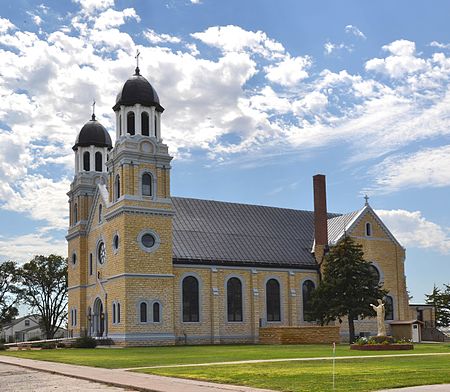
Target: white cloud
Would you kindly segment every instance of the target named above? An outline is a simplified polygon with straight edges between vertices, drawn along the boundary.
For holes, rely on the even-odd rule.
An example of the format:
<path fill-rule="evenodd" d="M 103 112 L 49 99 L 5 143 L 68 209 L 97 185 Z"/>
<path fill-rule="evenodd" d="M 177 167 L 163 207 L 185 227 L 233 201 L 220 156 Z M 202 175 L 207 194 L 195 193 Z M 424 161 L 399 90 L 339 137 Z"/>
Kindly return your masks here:
<path fill-rule="evenodd" d="M 310 67 L 312 62 L 310 57 L 307 56 L 303 57 L 294 57 L 286 56 L 282 61 L 274 65 L 267 66 L 265 69 L 266 73 L 266 78 L 273 83 L 277 83 L 283 86 L 294 86 L 300 81 L 308 77 L 308 72 L 305 70 Z"/>
<path fill-rule="evenodd" d="M 39 232 L 11 237 L 0 236 L 0 260 L 13 260 L 21 263 L 29 261 L 36 255 L 47 255 L 52 254 L 63 255 L 67 254 L 67 242 L 63 239 L 56 239 L 44 232 Z"/>
<path fill-rule="evenodd" d="M 377 58 L 367 61 L 365 66 L 366 70 L 373 71 L 385 74 L 393 78 L 398 78 L 420 71 L 426 71 L 428 66 L 426 61 L 421 58 L 416 57 L 415 43 L 407 40 L 398 40 L 382 47 L 383 49 L 391 54 L 383 59 Z"/>
<path fill-rule="evenodd" d="M 365 40 L 366 38 L 366 37 L 362 31 L 360 30 L 355 26 L 351 25 L 347 25 L 346 27 L 345 25 L 345 31 L 347 34 L 351 34 L 357 37 Z"/>
<path fill-rule="evenodd" d="M 442 49 L 450 49 L 450 44 L 444 44 L 436 41 L 432 41 L 430 44 L 431 47 L 436 47 Z"/>
<path fill-rule="evenodd" d="M 181 39 L 177 37 L 169 35 L 170 34 L 159 34 L 155 32 L 155 31 L 151 29 L 147 29 L 147 30 L 143 32 L 145 38 L 150 42 L 154 44 L 158 44 L 167 42 L 168 43 L 181 43 Z"/>
<path fill-rule="evenodd" d="M 450 186 L 450 145 L 440 147 L 424 149 L 412 154 L 398 155 L 394 155 L 387 158 L 373 169 L 372 173 L 375 178 L 375 191 L 382 192 L 391 192 L 413 187 L 417 188 Z"/>
<path fill-rule="evenodd" d="M 94 26 L 95 29 L 104 30 L 113 27 L 117 27 L 123 25 L 127 19 L 133 19 L 139 22 L 140 18 L 136 13 L 135 8 L 127 8 L 121 11 L 117 11 L 112 9 L 109 9 L 99 15 L 96 19 Z"/>
<path fill-rule="evenodd" d="M 191 36 L 199 40 L 208 45 L 219 48 L 225 52 L 237 52 L 246 50 L 269 58 L 281 57 L 285 50 L 282 44 L 269 38 L 264 32 L 260 31 L 255 32 L 245 30 L 238 26 L 230 25 L 226 26 L 218 26 L 210 27 L 204 31 L 191 34 Z"/>
<path fill-rule="evenodd" d="M 326 55 L 330 55 L 336 53 L 338 53 L 344 51 L 350 52 L 353 50 L 352 46 L 344 44 L 345 43 L 333 43 L 329 41 L 327 41 L 324 45 L 324 51 Z"/>
<path fill-rule="evenodd" d="M 192 4 L 201 4 L 201 0 L 190 0 Z"/>
<path fill-rule="evenodd" d="M 84 12 L 88 14 L 91 14 L 99 10 L 103 10 L 114 6 L 114 0 L 72 0 L 76 3 L 80 4 L 81 7 Z"/>
<path fill-rule="evenodd" d="M 6 33 L 7 31 L 15 28 L 15 25 L 11 23 L 8 19 L 0 17 L 0 34 Z"/>
<path fill-rule="evenodd" d="M 421 211 L 409 211 L 398 209 L 400 210 L 376 210 L 376 212 L 389 229 L 402 245 L 406 247 L 425 248 L 436 249 L 445 254 L 450 254 L 450 233 L 449 229 L 432 222 L 423 217 Z"/>

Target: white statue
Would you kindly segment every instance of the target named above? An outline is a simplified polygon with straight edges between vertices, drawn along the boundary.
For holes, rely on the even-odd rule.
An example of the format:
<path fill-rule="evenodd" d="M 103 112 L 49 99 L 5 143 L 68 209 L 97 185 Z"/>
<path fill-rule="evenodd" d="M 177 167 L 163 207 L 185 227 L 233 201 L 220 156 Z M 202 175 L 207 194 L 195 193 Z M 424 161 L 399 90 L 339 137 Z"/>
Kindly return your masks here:
<path fill-rule="evenodd" d="M 384 321 L 385 319 L 385 306 L 382 300 L 378 298 L 378 305 L 375 305 L 371 304 L 372 307 L 375 311 L 377 315 L 377 326 L 378 332 L 377 336 L 386 336 L 386 330 Z"/>

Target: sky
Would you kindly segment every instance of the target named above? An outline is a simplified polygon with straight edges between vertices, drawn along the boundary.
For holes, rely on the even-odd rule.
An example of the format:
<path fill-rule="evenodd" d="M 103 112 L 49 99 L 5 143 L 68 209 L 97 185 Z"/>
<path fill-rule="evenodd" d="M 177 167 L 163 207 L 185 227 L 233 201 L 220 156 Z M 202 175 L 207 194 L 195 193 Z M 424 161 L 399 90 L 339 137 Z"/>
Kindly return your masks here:
<path fill-rule="evenodd" d="M 90 117 L 92 100 L 96 100 L 96 116 L 115 140 L 112 105 L 124 82 L 134 71 L 136 50 L 140 50 L 140 71 L 156 89 L 163 107 L 162 136 L 174 157 L 172 169 L 172 195 L 312 210 L 312 176 L 320 172 L 327 176 L 328 211 L 344 213 L 360 209 L 367 193 L 371 205 L 406 250 L 407 285 L 413 302 L 422 302 L 435 285 L 450 283 L 450 56 L 449 1 L 435 0 L 431 8 L 427 2 L 411 0 L 364 2 L 357 0 L 274 1 L 262 0 L 68 0 L 62 1 L 0 0 L 0 260 L 28 261 L 36 254 L 67 254 L 65 236 L 68 223 L 68 192 L 74 169 L 73 145 L 78 132 Z"/>

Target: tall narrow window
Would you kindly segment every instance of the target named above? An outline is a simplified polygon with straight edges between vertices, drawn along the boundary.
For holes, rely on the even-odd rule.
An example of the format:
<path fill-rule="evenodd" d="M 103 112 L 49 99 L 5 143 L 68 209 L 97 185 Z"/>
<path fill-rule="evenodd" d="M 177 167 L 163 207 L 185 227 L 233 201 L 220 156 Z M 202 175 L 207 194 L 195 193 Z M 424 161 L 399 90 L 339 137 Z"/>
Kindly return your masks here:
<path fill-rule="evenodd" d="M 149 136 L 149 116 L 147 112 L 142 112 L 141 115 L 141 123 L 142 135 L 145 136 Z"/>
<path fill-rule="evenodd" d="M 93 257 L 92 253 L 90 253 L 89 258 L 89 275 L 92 275 L 93 273 Z"/>
<path fill-rule="evenodd" d="M 302 286 L 303 308 L 303 320 L 306 321 L 313 321 L 312 313 L 313 309 L 312 310 L 311 300 L 312 294 L 315 288 L 315 284 L 310 280 L 306 280 L 303 284 Z"/>
<path fill-rule="evenodd" d="M 372 236 L 372 228 L 371 223 L 368 222 L 365 224 L 366 236 Z"/>
<path fill-rule="evenodd" d="M 151 196 L 152 194 L 152 178 L 150 174 L 146 173 L 145 172 L 142 176 L 142 195 L 145 196 Z"/>
<path fill-rule="evenodd" d="M 154 302 L 156 303 L 153 303 L 153 322 L 160 322 L 160 304 L 158 302 Z"/>
<path fill-rule="evenodd" d="M 393 306 L 394 306 L 392 297 L 388 295 L 388 296 L 385 297 L 385 320 L 393 320 L 394 318 L 394 311 Z"/>
<path fill-rule="evenodd" d="M 239 322 L 243 320 L 242 302 L 242 285 L 241 281 L 237 278 L 230 278 L 227 283 L 227 316 L 229 322 Z"/>
<path fill-rule="evenodd" d="M 154 123 L 154 136 L 157 137 L 158 133 L 157 127 L 158 123 L 157 120 L 157 116 L 155 112 Z"/>
<path fill-rule="evenodd" d="M 140 305 L 140 322 L 147 322 L 147 303 L 143 302 L 141 302 Z"/>
<path fill-rule="evenodd" d="M 102 221 L 102 203 L 101 205 L 100 203 L 98 212 L 99 216 L 98 214 L 98 220 L 100 224 Z"/>
<path fill-rule="evenodd" d="M 73 220 L 75 224 L 78 222 L 78 208 L 77 203 L 75 203 L 74 208 L 74 213 Z"/>
<path fill-rule="evenodd" d="M 369 270 L 372 277 L 373 277 L 373 281 L 374 285 L 378 285 L 380 282 L 381 277 L 380 274 L 379 270 L 372 264 L 369 265 Z"/>
<path fill-rule="evenodd" d="M 120 323 L 121 319 L 121 314 L 120 303 L 117 303 L 116 305 L 117 309 L 116 307 L 117 311 L 117 318 L 116 316 L 117 323 Z"/>
<path fill-rule="evenodd" d="M 122 115 L 119 115 L 119 135 L 122 136 Z"/>
<path fill-rule="evenodd" d="M 104 171 L 103 170 L 102 153 L 100 152 L 96 152 L 95 155 L 95 171 L 100 172 Z"/>
<path fill-rule="evenodd" d="M 86 171 L 90 171 L 90 153 L 87 151 L 85 151 L 83 155 L 83 170 Z"/>
<path fill-rule="evenodd" d="M 114 188 L 115 200 L 118 200 L 120 197 L 120 176 L 118 175 L 116 175 L 115 180 Z"/>
<path fill-rule="evenodd" d="M 116 320 L 116 305 L 114 302 L 112 305 L 112 312 L 113 319 L 112 321 L 114 325 L 117 321 Z"/>
<path fill-rule="evenodd" d="M 183 322 L 199 322 L 199 284 L 197 279 L 193 276 L 189 276 L 184 278 L 182 284 L 182 294 L 183 316 Z"/>
<path fill-rule="evenodd" d="M 127 115 L 127 132 L 131 135 L 135 135 L 135 116 L 134 112 L 129 112 Z"/>
<path fill-rule="evenodd" d="M 281 321 L 281 311 L 280 290 L 280 286 L 279 282 L 275 279 L 269 279 L 266 284 L 266 295 L 267 317 L 267 321 Z"/>

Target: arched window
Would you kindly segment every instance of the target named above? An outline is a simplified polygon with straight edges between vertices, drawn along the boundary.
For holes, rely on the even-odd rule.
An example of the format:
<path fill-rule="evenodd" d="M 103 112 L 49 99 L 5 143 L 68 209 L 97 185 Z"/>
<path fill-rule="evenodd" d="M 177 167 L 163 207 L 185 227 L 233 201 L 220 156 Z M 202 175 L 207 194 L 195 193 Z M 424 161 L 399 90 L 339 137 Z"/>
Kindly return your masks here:
<path fill-rule="evenodd" d="M 242 284 L 239 278 L 230 278 L 227 283 L 227 318 L 229 322 L 238 322 L 243 321 L 242 290 Z"/>
<path fill-rule="evenodd" d="M 142 112 L 141 115 L 141 125 L 142 135 L 145 136 L 149 136 L 149 116 L 147 112 Z"/>
<path fill-rule="evenodd" d="M 385 297 L 385 320 L 393 320 L 394 318 L 393 298 L 389 295 Z"/>
<path fill-rule="evenodd" d="M 154 302 L 156 303 L 153 303 L 153 322 L 160 322 L 160 304 L 158 302 Z"/>
<path fill-rule="evenodd" d="M 143 323 L 147 322 L 147 303 L 145 302 L 141 302 L 139 307 L 140 309 L 140 322 L 144 322 Z"/>
<path fill-rule="evenodd" d="M 118 200 L 120 197 L 120 176 L 118 175 L 116 175 L 115 179 L 114 190 L 115 200 Z"/>
<path fill-rule="evenodd" d="M 77 223 L 78 221 L 78 208 L 77 203 L 75 203 L 74 208 L 74 212 L 73 216 L 74 214 L 73 219 L 74 223 Z"/>
<path fill-rule="evenodd" d="M 366 236 L 372 236 L 372 228 L 371 223 L 367 222 L 365 225 L 365 232 Z"/>
<path fill-rule="evenodd" d="M 90 153 L 87 151 L 85 151 L 83 155 L 83 170 L 86 171 L 90 171 Z"/>
<path fill-rule="evenodd" d="M 182 284 L 182 295 L 183 317 L 183 322 L 199 322 L 199 284 L 197 279 L 193 276 L 189 276 L 184 278 Z"/>
<path fill-rule="evenodd" d="M 96 152 L 95 155 L 95 171 L 100 172 L 104 171 L 103 170 L 102 153 L 100 152 Z"/>
<path fill-rule="evenodd" d="M 154 135 L 155 137 L 158 135 L 157 126 L 158 122 L 157 120 L 157 116 L 155 112 L 154 123 Z"/>
<path fill-rule="evenodd" d="M 92 275 L 93 273 L 93 257 L 92 253 L 90 253 L 89 258 L 89 275 Z"/>
<path fill-rule="evenodd" d="M 112 305 L 112 312 L 113 319 L 112 321 L 114 325 L 117 321 L 116 320 L 116 305 L 114 302 Z"/>
<path fill-rule="evenodd" d="M 307 281 L 304 281 L 302 286 L 303 308 L 303 320 L 306 321 L 313 321 L 312 313 L 311 298 L 313 292 L 315 288 L 315 284 L 310 280 L 305 280 Z"/>
<path fill-rule="evenodd" d="M 129 112 L 127 115 L 127 132 L 131 135 L 135 135 L 135 116 L 134 112 Z"/>
<path fill-rule="evenodd" d="M 121 314 L 120 303 L 118 303 L 116 304 L 117 308 L 116 307 L 117 311 L 117 315 L 116 319 L 117 323 L 120 323 L 121 319 Z"/>
<path fill-rule="evenodd" d="M 142 176 L 142 195 L 145 196 L 152 196 L 152 177 L 150 174 L 146 173 L 145 172 Z"/>
<path fill-rule="evenodd" d="M 279 282 L 275 279 L 269 279 L 266 284 L 266 299 L 267 317 L 267 321 L 281 321 L 281 311 L 280 290 L 280 286 Z"/>
<path fill-rule="evenodd" d="M 119 134 L 121 137 L 122 133 L 122 117 L 123 116 L 119 115 Z"/>
<path fill-rule="evenodd" d="M 98 216 L 98 220 L 100 224 L 102 220 L 102 204 L 100 204 L 99 207 Z"/>
<path fill-rule="evenodd" d="M 380 283 L 380 279 L 381 279 L 380 273 L 378 269 L 375 265 L 371 264 L 369 266 L 370 273 L 373 278 L 374 285 L 378 285 Z"/>

